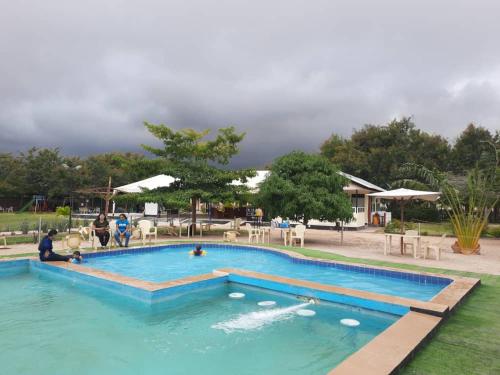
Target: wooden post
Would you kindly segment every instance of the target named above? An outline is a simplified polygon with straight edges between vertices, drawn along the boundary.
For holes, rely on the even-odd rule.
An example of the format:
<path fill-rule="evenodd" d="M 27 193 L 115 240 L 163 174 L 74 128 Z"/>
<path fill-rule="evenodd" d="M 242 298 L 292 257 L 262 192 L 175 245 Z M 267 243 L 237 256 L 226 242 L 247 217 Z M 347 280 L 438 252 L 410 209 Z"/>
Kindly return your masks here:
<path fill-rule="evenodd" d="M 105 216 L 107 217 L 109 210 L 109 204 L 111 197 L 110 192 L 111 194 L 111 186 L 112 178 L 110 175 L 109 177 L 107 191 L 105 197 Z"/>
<path fill-rule="evenodd" d="M 340 245 L 342 246 L 343 245 L 344 229 L 344 221 L 341 221 L 341 241 Z"/>
<path fill-rule="evenodd" d="M 400 251 L 402 255 L 403 253 L 403 249 L 404 243 L 403 245 L 404 226 L 404 205 L 405 203 L 403 199 L 401 199 L 400 203 L 401 207 L 400 228 L 400 232 L 401 236 L 400 241 Z"/>

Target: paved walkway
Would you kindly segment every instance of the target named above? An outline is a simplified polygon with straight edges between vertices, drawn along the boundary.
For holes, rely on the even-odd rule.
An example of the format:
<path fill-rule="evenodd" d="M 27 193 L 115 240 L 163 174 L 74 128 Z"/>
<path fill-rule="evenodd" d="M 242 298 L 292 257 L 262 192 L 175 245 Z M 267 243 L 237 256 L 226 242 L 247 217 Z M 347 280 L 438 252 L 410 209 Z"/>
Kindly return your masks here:
<path fill-rule="evenodd" d="M 500 275 L 500 239 L 481 239 L 481 255 L 463 255 L 453 253 L 450 247 L 455 240 L 454 238 L 447 238 L 443 247 L 445 250 L 440 261 L 432 259 L 415 259 L 409 254 L 405 256 L 400 255 L 393 241 L 394 250 L 390 256 L 383 255 L 384 243 L 384 235 L 370 231 L 350 231 L 344 232 L 344 239 L 341 246 L 340 232 L 332 231 L 307 229 L 306 234 L 305 247 L 356 258 L 380 260 L 397 263 L 413 264 L 422 266 Z M 30 254 L 37 255 L 37 244 L 32 244 L 11 245 L 8 249 L 0 249 L 0 256 L 20 254 Z M 275 244 L 282 244 L 279 230 L 273 230 L 271 242 Z M 440 241 L 439 237 L 427 236 L 422 239 L 423 243 L 429 243 L 434 244 Z M 223 239 L 221 234 L 203 236 L 203 240 L 211 241 Z M 178 237 L 165 237 L 158 240 L 162 242 L 178 240 Z M 240 243 L 246 243 L 247 237 L 243 235 L 239 237 Z M 55 251 L 61 251 L 61 243 L 57 242 Z M 140 242 L 132 241 L 130 246 L 139 246 Z M 84 242 L 82 247 L 91 246 Z M 195 237 L 194 241 L 199 241 L 199 237 Z M 186 240 L 186 236 L 181 239 Z"/>

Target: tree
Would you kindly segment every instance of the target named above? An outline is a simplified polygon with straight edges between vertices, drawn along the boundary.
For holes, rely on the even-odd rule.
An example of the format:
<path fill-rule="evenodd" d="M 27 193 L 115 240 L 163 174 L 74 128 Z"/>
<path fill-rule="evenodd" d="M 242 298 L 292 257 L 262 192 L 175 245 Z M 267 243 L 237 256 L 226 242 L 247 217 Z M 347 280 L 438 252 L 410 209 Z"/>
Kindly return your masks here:
<path fill-rule="evenodd" d="M 354 131 L 350 139 L 343 140 L 334 133 L 321 147 L 321 153 L 346 172 L 361 177 L 377 184 L 385 186 L 398 178 L 399 168 L 405 163 L 417 163 L 431 169 L 437 168 L 447 170 L 449 160 L 450 148 L 446 139 L 440 136 L 432 135 L 417 129 L 411 119 L 406 117 L 399 120 L 394 120 L 385 126 L 365 125 L 362 129 Z"/>
<path fill-rule="evenodd" d="M 26 191 L 25 177 L 26 173 L 22 158 L 16 157 L 9 153 L 0 154 L 0 197 L 16 197 L 24 195 Z"/>
<path fill-rule="evenodd" d="M 407 164 L 401 168 L 404 174 L 413 176 L 427 184 L 434 191 L 440 190 L 442 195 L 440 201 L 445 207 L 457 239 L 454 249 L 466 254 L 479 253 L 479 241 L 481 234 L 488 224 L 488 217 L 499 200 L 498 187 L 497 183 L 499 178 L 499 162 L 498 151 L 493 147 L 493 155 L 483 168 L 476 167 L 468 171 L 463 185 L 455 183 L 444 172 L 432 171 L 420 165 L 414 164 Z"/>
<path fill-rule="evenodd" d="M 270 175 L 260 186 L 258 201 L 271 217 L 288 217 L 303 222 L 306 226 L 310 219 L 316 219 L 330 221 L 342 220 L 347 221 L 352 218 L 351 202 L 347 194 L 342 190 L 348 181 L 338 173 L 338 169 L 325 158 L 319 155 L 313 155 L 298 151 L 294 151 L 275 160 L 272 165 Z"/>
<path fill-rule="evenodd" d="M 235 186 L 230 183 L 234 180 L 246 181 L 247 177 L 255 176 L 255 171 L 250 169 L 242 170 L 234 170 L 222 169 L 221 166 L 226 166 L 232 157 L 238 153 L 238 145 L 244 138 L 244 133 L 236 134 L 234 127 L 220 128 L 214 140 L 204 140 L 209 135 L 210 130 L 199 132 L 192 129 L 184 129 L 177 131 L 164 125 L 156 125 L 145 122 L 145 126 L 154 136 L 163 142 L 164 148 L 159 148 L 143 145 L 144 149 L 163 159 L 165 164 L 163 172 L 177 179 L 169 187 L 146 192 L 140 195 L 142 201 L 153 201 L 160 202 L 169 207 L 186 208 L 191 204 L 192 222 L 196 224 L 196 204 L 198 200 L 209 202 L 222 202 L 238 200 L 239 194 L 246 191 L 245 186 Z"/>
<path fill-rule="evenodd" d="M 467 127 L 460 135 L 457 139 L 453 147 L 452 154 L 452 168 L 455 173 L 462 173 L 475 167 L 480 161 L 483 153 L 488 153 L 489 148 L 488 143 L 495 142 L 491 133 L 486 129 L 482 127 L 478 127 L 471 123 Z"/>

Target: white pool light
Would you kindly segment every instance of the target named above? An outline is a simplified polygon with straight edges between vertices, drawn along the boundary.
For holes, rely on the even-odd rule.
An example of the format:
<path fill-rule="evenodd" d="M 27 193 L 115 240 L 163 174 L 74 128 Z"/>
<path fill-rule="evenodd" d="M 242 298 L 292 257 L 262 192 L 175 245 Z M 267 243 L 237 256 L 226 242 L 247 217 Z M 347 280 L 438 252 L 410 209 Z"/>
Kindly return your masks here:
<path fill-rule="evenodd" d="M 296 311 L 297 315 L 305 317 L 311 317 L 315 315 L 316 313 L 315 311 L 308 309 L 301 309 Z"/>
<path fill-rule="evenodd" d="M 275 301 L 268 300 L 270 301 L 262 301 L 258 302 L 258 305 L 262 307 L 269 307 L 277 305 Z"/>
<path fill-rule="evenodd" d="M 356 327 L 360 325 L 360 322 L 354 319 L 341 319 L 340 322 L 343 325 L 351 327 Z"/>
<path fill-rule="evenodd" d="M 234 292 L 229 294 L 229 297 L 233 299 L 241 299 L 245 297 L 245 294 L 244 293 Z"/>

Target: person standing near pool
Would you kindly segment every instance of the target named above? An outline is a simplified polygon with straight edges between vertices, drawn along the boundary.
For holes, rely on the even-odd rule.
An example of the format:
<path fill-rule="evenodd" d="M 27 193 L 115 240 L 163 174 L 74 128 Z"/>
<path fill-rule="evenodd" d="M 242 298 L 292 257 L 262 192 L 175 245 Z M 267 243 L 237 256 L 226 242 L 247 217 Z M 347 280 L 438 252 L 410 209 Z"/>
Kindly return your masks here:
<path fill-rule="evenodd" d="M 125 237 L 125 247 L 128 247 L 129 240 L 131 235 L 130 228 L 130 224 L 125 214 L 121 214 L 120 213 L 119 218 L 116 222 L 116 226 L 115 239 L 117 244 L 121 247 L 123 247 L 122 240 L 123 237 Z"/>
<path fill-rule="evenodd" d="M 92 225 L 92 230 L 94 230 L 96 235 L 99 239 L 101 246 L 102 247 L 106 247 L 110 238 L 109 227 L 109 223 L 104 214 L 105 213 L 100 213 L 98 217 L 94 221 Z"/>
<path fill-rule="evenodd" d="M 263 211 L 259 206 L 255 211 L 256 221 L 257 219 L 257 225 L 260 226 L 262 225 L 263 215 Z"/>
<path fill-rule="evenodd" d="M 48 234 L 43 237 L 38 247 L 39 253 L 39 257 L 42 262 L 49 261 L 69 261 L 73 256 L 64 256 L 53 252 L 53 240 L 57 234 L 57 230 L 53 229 L 48 232 Z"/>

